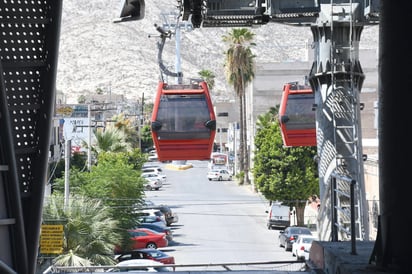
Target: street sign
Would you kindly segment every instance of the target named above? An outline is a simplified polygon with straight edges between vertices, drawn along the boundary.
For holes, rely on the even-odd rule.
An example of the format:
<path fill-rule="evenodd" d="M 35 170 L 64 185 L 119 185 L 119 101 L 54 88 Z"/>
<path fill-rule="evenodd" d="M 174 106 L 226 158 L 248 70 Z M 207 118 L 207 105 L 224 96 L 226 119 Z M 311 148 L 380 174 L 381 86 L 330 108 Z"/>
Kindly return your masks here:
<path fill-rule="evenodd" d="M 42 225 L 41 229 L 40 244 L 40 253 L 45 254 L 60 254 L 63 252 L 63 248 L 64 234 L 63 225 L 52 225 L 44 224 L 46 225 Z"/>

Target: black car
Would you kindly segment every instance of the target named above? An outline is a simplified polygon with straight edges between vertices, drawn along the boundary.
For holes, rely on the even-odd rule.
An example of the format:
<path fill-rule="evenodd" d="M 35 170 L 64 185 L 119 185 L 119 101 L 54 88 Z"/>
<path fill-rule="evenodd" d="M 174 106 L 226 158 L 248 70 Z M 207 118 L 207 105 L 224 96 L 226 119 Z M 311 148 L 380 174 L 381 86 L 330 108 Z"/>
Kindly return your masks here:
<path fill-rule="evenodd" d="M 115 258 L 119 262 L 127 260 L 136 259 L 149 259 L 153 260 L 158 261 L 165 264 L 175 264 L 175 260 L 174 257 L 160 250 L 151 248 L 144 248 L 142 249 L 137 249 L 125 252 L 124 252 Z"/>
<path fill-rule="evenodd" d="M 284 247 L 285 251 L 290 251 L 292 250 L 292 246 L 294 242 L 299 236 L 300 235 L 312 235 L 312 233 L 310 229 L 306 227 L 302 227 L 293 226 L 289 227 L 288 227 L 284 230 L 279 231 L 279 245 L 280 247 Z"/>

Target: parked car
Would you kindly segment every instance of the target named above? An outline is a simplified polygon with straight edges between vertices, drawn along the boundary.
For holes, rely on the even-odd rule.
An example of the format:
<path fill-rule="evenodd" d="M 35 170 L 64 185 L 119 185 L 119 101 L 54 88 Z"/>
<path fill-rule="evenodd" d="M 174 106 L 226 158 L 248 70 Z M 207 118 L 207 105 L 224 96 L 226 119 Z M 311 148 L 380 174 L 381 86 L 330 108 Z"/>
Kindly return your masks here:
<path fill-rule="evenodd" d="M 143 215 L 141 216 L 139 216 L 138 219 L 139 223 L 151 223 L 155 224 L 162 225 L 166 226 L 166 222 L 165 221 L 161 216 Z"/>
<path fill-rule="evenodd" d="M 137 272 L 135 271 L 142 272 L 165 272 L 172 271 L 170 267 L 165 267 L 163 263 L 149 259 L 130 259 L 132 260 L 127 260 L 119 262 L 116 266 L 115 268 L 111 268 L 106 272 Z"/>
<path fill-rule="evenodd" d="M 143 179 L 145 180 L 144 187 L 145 189 L 150 191 L 153 190 L 158 190 L 163 186 L 162 182 L 159 178 L 147 177 Z"/>
<path fill-rule="evenodd" d="M 159 217 L 166 225 L 166 218 L 164 214 L 160 209 L 154 208 L 147 208 L 139 211 L 138 214 L 140 216 L 152 216 Z"/>
<path fill-rule="evenodd" d="M 165 233 L 157 232 L 153 230 L 146 228 L 136 228 L 134 229 L 128 230 L 129 234 L 131 235 L 131 239 L 133 243 L 132 245 L 132 249 L 147 248 L 151 248 L 155 249 L 168 246 L 168 241 Z"/>
<path fill-rule="evenodd" d="M 232 175 L 227 171 L 229 170 L 224 169 L 221 169 L 217 170 L 212 170 L 208 171 L 207 176 L 208 180 L 210 181 L 214 180 L 221 181 L 227 180 L 225 181 L 231 181 L 232 179 Z"/>
<path fill-rule="evenodd" d="M 126 252 L 123 253 L 116 257 L 116 260 L 119 262 L 127 260 L 136 259 L 149 259 L 160 262 L 164 264 L 175 264 L 175 260 L 174 256 L 172 256 L 160 250 L 156 249 L 145 248 L 143 249 L 137 249 Z"/>
<path fill-rule="evenodd" d="M 173 241 L 173 232 L 170 228 L 165 225 L 162 225 L 154 223 L 141 223 L 136 227 L 143 228 L 147 228 L 153 230 L 157 232 L 164 233 L 166 234 L 166 237 L 170 244 L 171 241 Z"/>
<path fill-rule="evenodd" d="M 158 166 L 147 166 L 142 168 L 142 173 L 154 173 L 162 175 L 166 175 L 163 172 L 162 168 Z"/>
<path fill-rule="evenodd" d="M 166 175 L 158 174 L 160 173 L 150 172 L 145 172 L 140 175 L 144 178 L 149 178 L 147 177 L 155 178 L 159 180 L 163 183 L 166 183 Z"/>
<path fill-rule="evenodd" d="M 318 239 L 314 236 L 308 235 L 300 235 L 296 241 L 292 244 L 292 256 L 296 257 L 297 260 L 308 260 L 309 258 L 310 249 L 312 245 L 313 240 L 314 240 Z"/>
<path fill-rule="evenodd" d="M 280 247 L 284 247 L 285 251 L 291 251 L 293 242 L 297 240 L 300 235 L 312 235 L 312 233 L 310 229 L 306 227 L 291 226 L 289 227 L 288 227 L 284 230 L 279 231 L 279 239 L 278 239 Z"/>
<path fill-rule="evenodd" d="M 161 204 L 162 205 L 157 205 L 147 206 L 144 208 L 151 209 L 156 209 L 160 211 L 164 214 L 164 218 L 167 226 L 169 226 L 174 223 L 177 223 L 179 219 L 177 214 L 173 212 L 172 213 L 172 209 L 169 206 Z"/>
<path fill-rule="evenodd" d="M 279 228 L 284 229 L 289 226 L 290 226 L 290 210 L 289 206 L 283 205 L 279 203 L 273 202 L 265 212 L 268 213 L 267 218 L 267 229 L 271 229 L 275 227 Z"/>
<path fill-rule="evenodd" d="M 158 157 L 157 153 L 153 154 L 150 154 L 148 157 L 148 161 L 150 162 L 154 162 L 158 161 Z"/>

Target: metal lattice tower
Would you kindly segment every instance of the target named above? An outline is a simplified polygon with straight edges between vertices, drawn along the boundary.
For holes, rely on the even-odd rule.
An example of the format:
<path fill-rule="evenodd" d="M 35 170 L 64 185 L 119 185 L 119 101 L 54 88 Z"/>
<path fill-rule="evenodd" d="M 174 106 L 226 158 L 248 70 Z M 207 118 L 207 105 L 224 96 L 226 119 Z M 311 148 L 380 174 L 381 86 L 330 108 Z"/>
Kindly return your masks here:
<path fill-rule="evenodd" d="M 318 228 L 319 238 L 325 240 L 347 240 L 352 236 L 359 240 L 369 239 L 369 231 L 364 184 L 361 129 L 359 96 L 364 77 L 358 57 L 360 37 L 365 24 L 369 24 L 364 15 L 364 6 L 354 2 L 330 1 L 330 3 L 322 4 L 317 23 L 311 25 L 315 47 L 315 59 L 310 74 L 310 82 L 315 93 L 317 125 L 317 137 L 319 161 L 320 193 L 322 204 L 318 219 Z M 354 199 L 355 232 L 351 231 L 351 199 Z M 355 186 L 354 197 L 350 197 L 350 184 L 356 182 Z"/>
<path fill-rule="evenodd" d="M 379 24 L 379 8 L 378 1 L 349 0 L 320 0 L 288 1 L 284 0 L 256 1 L 252 7 L 248 1 L 227 1 L 217 0 L 201 1 L 184 1 L 184 7 L 201 14 L 203 18 L 195 17 L 193 26 L 198 27 L 234 27 L 259 25 L 271 22 L 310 27 L 314 38 L 314 53 L 315 59 L 310 72 L 309 81 L 315 93 L 317 125 L 317 136 L 319 163 L 320 193 L 322 204 L 318 219 L 318 237 L 323 240 L 344 240 L 354 235 L 358 239 L 369 239 L 369 227 L 367 218 L 366 197 L 364 188 L 361 128 L 359 94 L 361 90 L 364 77 L 358 57 L 360 36 L 364 26 L 370 24 Z M 350 203 L 354 201 L 355 230 L 353 234 Z M 350 196 L 350 184 L 356 182 L 353 197 Z M 189 12 L 182 12 L 188 18 Z"/>

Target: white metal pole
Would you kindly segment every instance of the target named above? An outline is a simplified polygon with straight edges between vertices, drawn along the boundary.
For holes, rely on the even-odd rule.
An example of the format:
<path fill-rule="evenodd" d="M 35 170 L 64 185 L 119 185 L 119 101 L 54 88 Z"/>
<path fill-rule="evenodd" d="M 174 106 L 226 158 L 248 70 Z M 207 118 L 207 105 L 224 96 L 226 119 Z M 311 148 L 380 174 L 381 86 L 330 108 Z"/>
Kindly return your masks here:
<path fill-rule="evenodd" d="M 88 104 L 88 145 L 87 154 L 88 158 L 87 159 L 87 163 L 88 171 L 92 170 L 91 169 L 91 137 L 92 133 L 91 126 L 91 106 L 92 105 Z"/>
<path fill-rule="evenodd" d="M 234 131 L 233 143 L 234 149 L 233 147 L 234 155 L 234 174 L 238 173 L 237 172 L 238 165 L 237 162 L 238 159 L 237 154 L 237 124 L 235 121 L 233 124 L 233 133 Z"/>
<path fill-rule="evenodd" d="M 220 153 L 223 153 L 222 146 L 222 128 L 219 128 L 219 143 Z"/>
<path fill-rule="evenodd" d="M 69 201 L 69 197 L 70 189 L 69 191 L 70 166 L 71 146 L 71 140 L 66 140 L 65 143 L 65 171 L 64 194 L 64 208 L 66 209 L 68 205 Z"/>

